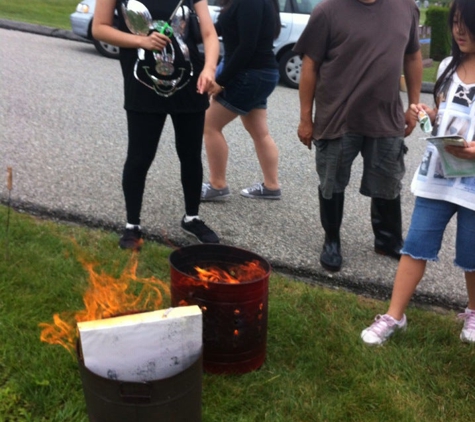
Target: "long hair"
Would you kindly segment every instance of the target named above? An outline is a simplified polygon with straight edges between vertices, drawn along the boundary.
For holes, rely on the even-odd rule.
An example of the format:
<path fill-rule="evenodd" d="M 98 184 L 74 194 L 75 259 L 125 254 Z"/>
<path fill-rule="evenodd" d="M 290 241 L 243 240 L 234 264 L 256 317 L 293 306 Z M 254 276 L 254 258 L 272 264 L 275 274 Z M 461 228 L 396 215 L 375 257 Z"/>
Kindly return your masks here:
<path fill-rule="evenodd" d="M 450 9 L 448 21 L 448 24 L 451 31 L 451 39 L 452 59 L 447 67 L 437 80 L 434 87 L 434 99 L 437 104 L 437 96 L 446 79 L 452 76 L 458 67 L 464 60 L 464 55 L 461 51 L 453 36 L 454 18 L 459 15 L 459 20 L 458 25 L 463 27 L 471 38 L 475 37 L 475 0 L 453 0 Z"/>
<path fill-rule="evenodd" d="M 278 38 L 279 34 L 280 36 L 281 26 L 280 13 L 278 0 L 270 0 L 272 4 L 274 11 L 274 39 Z M 228 9 L 231 5 L 233 1 L 234 0 L 220 0 L 219 4 L 221 7 L 221 11 L 224 11 Z"/>

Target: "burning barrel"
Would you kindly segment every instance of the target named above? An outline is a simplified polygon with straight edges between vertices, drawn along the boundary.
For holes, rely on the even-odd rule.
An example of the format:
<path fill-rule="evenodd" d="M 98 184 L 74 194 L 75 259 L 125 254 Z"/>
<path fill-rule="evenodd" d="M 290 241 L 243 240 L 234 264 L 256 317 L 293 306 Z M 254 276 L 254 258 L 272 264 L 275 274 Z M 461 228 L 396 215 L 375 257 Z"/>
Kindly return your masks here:
<path fill-rule="evenodd" d="M 231 246 L 215 244 L 185 246 L 172 252 L 169 258 L 171 269 L 171 296 L 172 306 L 199 305 L 203 315 L 203 362 L 204 370 L 210 373 L 245 373 L 257 369 L 263 364 L 266 354 L 268 305 L 268 284 L 271 266 L 265 259 L 251 252 Z"/>

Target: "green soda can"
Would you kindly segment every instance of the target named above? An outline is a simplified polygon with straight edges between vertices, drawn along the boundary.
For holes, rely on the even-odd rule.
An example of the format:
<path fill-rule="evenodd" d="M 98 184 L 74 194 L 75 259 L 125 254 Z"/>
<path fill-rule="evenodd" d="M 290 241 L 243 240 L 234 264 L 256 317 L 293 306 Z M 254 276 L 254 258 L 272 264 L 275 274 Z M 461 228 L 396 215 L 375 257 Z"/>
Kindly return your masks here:
<path fill-rule="evenodd" d="M 418 120 L 420 124 L 422 131 L 426 133 L 430 133 L 432 130 L 432 125 L 429 117 L 427 113 L 423 110 L 420 110 L 418 114 Z"/>

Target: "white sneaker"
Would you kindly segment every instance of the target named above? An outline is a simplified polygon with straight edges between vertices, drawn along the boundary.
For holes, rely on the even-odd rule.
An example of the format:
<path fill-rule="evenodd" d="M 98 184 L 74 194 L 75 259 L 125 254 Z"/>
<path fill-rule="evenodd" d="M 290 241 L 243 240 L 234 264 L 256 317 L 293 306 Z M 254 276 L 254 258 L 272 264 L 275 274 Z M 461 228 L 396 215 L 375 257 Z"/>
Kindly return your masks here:
<path fill-rule="evenodd" d="M 405 330 L 407 324 L 407 320 L 405 314 L 399 322 L 388 314 L 383 315 L 377 315 L 373 324 L 364 330 L 363 330 L 361 334 L 361 338 L 365 344 L 370 345 L 381 345 L 388 340 L 391 335 L 397 330 Z"/>
<path fill-rule="evenodd" d="M 461 332 L 460 337 L 461 340 L 468 343 L 475 343 L 475 311 L 467 308 L 464 313 L 459 314 L 458 317 L 465 320 L 464 322 L 464 326 Z"/>

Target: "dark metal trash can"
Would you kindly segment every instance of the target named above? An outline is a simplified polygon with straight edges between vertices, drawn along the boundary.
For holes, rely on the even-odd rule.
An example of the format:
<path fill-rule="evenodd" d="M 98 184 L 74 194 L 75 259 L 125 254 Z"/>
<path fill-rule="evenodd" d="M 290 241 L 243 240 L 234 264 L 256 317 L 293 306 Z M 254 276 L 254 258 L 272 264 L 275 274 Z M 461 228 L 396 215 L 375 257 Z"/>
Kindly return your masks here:
<path fill-rule="evenodd" d="M 160 380 L 145 382 L 125 382 L 104 378 L 92 372 L 85 367 L 83 359 L 78 351 L 79 370 L 82 382 L 88 414 L 90 422 L 201 422 L 202 367 L 202 356 L 188 368 L 175 376 Z"/>

